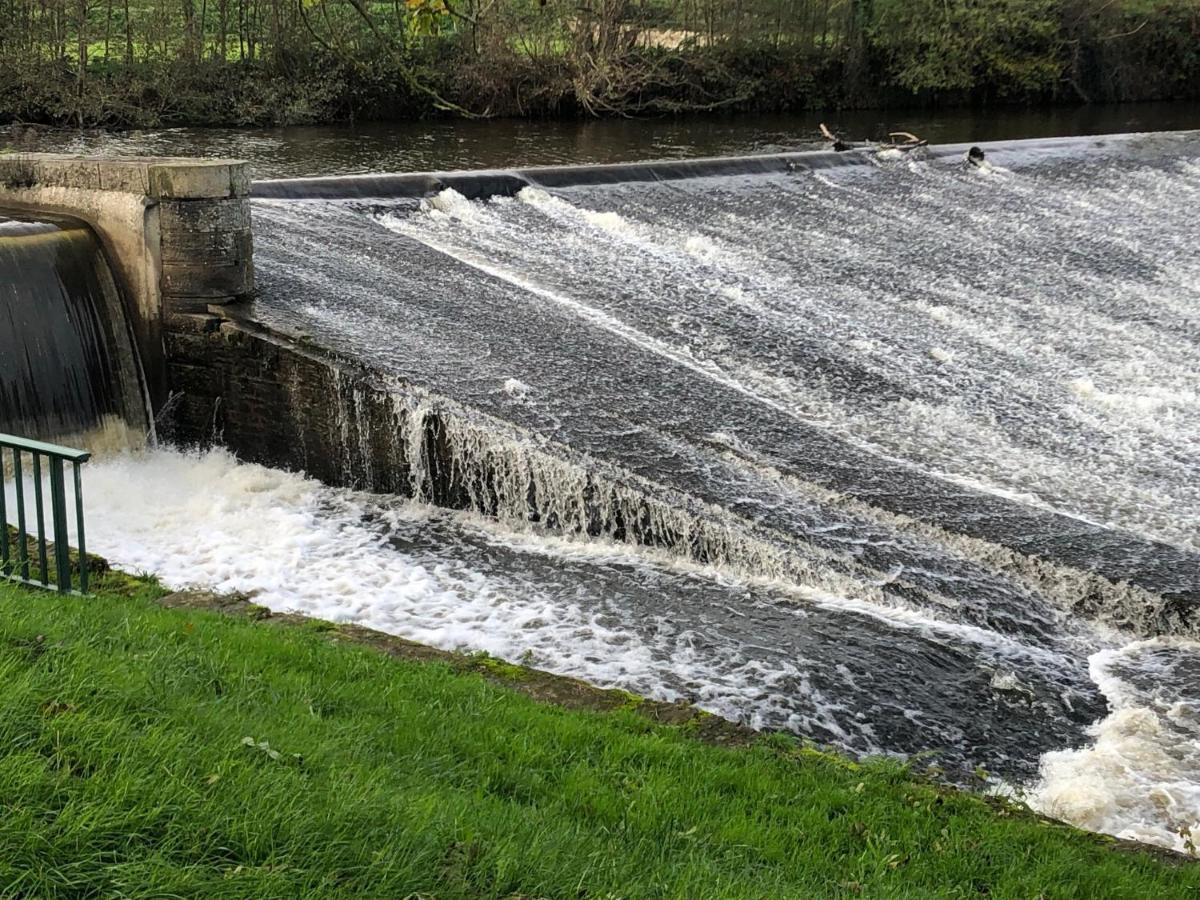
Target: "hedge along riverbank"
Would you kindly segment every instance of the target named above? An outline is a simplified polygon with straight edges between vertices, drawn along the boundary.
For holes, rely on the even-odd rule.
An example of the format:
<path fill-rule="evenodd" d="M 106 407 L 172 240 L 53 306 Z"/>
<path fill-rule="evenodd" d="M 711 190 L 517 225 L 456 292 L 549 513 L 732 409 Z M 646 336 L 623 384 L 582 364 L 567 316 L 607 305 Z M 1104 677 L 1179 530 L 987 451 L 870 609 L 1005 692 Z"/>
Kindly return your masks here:
<path fill-rule="evenodd" d="M 9 13 L 0 20 L 0 120 L 123 127 L 178 125 L 280 125 L 411 118 L 432 115 L 529 116 L 630 115 L 712 110 L 785 111 L 807 108 L 1200 99 L 1200 6 L 1193 0 L 828 0 L 611 0 L 600 5 L 563 0 L 396 0 L 304 0 L 219 0 L 165 4 L 152 0 L 108 0 L 62 8 L 33 0 L 6 0 Z"/>

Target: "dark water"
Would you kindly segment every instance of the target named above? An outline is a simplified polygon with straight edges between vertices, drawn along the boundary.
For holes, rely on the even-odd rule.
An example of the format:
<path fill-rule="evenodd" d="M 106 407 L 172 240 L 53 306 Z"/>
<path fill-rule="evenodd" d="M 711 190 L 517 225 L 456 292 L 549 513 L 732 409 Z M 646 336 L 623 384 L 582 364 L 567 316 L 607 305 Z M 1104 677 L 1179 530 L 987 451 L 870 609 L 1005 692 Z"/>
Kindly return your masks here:
<path fill-rule="evenodd" d="M 120 363 L 115 356 L 107 317 L 118 301 L 115 284 L 96 237 L 82 224 L 20 221 L 0 215 L 0 431 L 44 439 L 83 433 L 100 425 L 107 417 L 123 417 L 126 403 Z"/>
<path fill-rule="evenodd" d="M 848 139 L 879 138 L 894 130 L 911 131 L 935 143 L 977 141 L 1200 128 L 1200 103 L 1149 103 L 1032 109 L 800 113 L 789 115 L 585 121 L 447 121 L 269 129 L 169 129 L 123 133 L 64 131 L 12 127 L 0 129 L 0 146 L 20 150 L 57 151 L 112 155 L 132 154 L 231 157 L 249 160 L 257 178 L 382 172 L 514 167 L 568 163 L 596 163 L 786 151 L 817 146 L 821 140 L 817 127 L 822 121 Z"/>

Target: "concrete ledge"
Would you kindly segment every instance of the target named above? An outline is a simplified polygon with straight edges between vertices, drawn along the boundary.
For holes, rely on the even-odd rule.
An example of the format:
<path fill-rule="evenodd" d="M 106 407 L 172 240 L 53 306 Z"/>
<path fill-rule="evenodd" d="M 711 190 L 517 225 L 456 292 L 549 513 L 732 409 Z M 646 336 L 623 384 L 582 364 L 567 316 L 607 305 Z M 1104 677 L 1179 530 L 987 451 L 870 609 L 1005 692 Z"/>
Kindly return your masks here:
<path fill-rule="evenodd" d="M 82 190 L 130 193 L 154 199 L 188 200 L 243 197 L 249 193 L 249 177 L 244 163 L 237 160 L 140 157 L 101 159 L 45 154 L 14 154 L 0 156 L 0 190 L 38 186 L 44 188 L 58 187 Z"/>
<path fill-rule="evenodd" d="M 209 161 L 187 160 L 173 160 L 166 163 L 155 163 L 148 166 L 150 195 L 162 199 L 184 200 L 244 197 L 248 195 L 250 181 L 245 165 L 236 161 L 215 160 Z"/>

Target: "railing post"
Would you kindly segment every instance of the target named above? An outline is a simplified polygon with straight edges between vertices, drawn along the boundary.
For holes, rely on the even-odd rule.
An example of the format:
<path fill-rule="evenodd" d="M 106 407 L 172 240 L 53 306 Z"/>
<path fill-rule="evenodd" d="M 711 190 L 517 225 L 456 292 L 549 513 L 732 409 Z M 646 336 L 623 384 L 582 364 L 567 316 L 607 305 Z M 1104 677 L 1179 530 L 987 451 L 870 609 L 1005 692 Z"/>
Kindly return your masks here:
<path fill-rule="evenodd" d="M 49 584 L 49 579 L 45 522 L 42 478 L 41 455 L 35 451 L 31 453 L 32 463 L 32 475 L 34 484 L 35 514 L 38 537 L 38 550 L 39 578 L 43 584 Z"/>
<path fill-rule="evenodd" d="M 75 494 L 77 533 L 77 547 L 79 559 L 79 570 L 80 592 L 87 594 L 89 572 L 88 559 L 86 550 L 85 531 L 83 508 L 81 469 L 81 464 L 77 460 L 72 462 Z"/>
<path fill-rule="evenodd" d="M 29 570 L 24 493 L 21 451 L 14 446 L 13 453 L 14 482 L 18 521 L 17 550 L 18 570 L 22 579 L 29 580 Z"/>
<path fill-rule="evenodd" d="M 4 466 L 3 455 L 3 446 L 0 444 L 0 577 L 8 575 L 8 569 L 10 557 L 10 544 L 7 521 L 7 498 L 3 483 L 3 470 Z"/>
<path fill-rule="evenodd" d="M 59 457 L 51 457 L 49 461 L 52 511 L 57 579 L 57 588 L 59 593 L 69 593 L 71 589 L 71 579 L 69 555 L 69 534 L 67 526 L 65 488 L 63 460 Z M 48 575 L 43 571 L 43 581 L 48 584 Z M 81 565 L 85 564 L 81 558 Z"/>

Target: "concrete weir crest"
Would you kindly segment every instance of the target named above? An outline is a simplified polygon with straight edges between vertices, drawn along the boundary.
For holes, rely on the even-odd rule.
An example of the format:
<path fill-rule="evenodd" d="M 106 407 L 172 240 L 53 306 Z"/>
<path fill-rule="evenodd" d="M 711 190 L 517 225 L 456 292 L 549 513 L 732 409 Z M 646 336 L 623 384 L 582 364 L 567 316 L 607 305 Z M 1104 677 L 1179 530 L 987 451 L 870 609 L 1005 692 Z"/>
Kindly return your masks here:
<path fill-rule="evenodd" d="M 0 206 L 84 220 L 95 230 L 120 278 L 156 414 L 171 394 L 170 437 L 186 446 L 220 442 L 245 460 L 306 473 L 331 484 L 396 494 L 549 530 L 649 546 L 692 561 L 838 592 L 843 584 L 883 586 L 900 576 L 859 566 L 856 551 L 830 554 L 802 528 L 772 527 L 690 492 L 690 475 L 658 482 L 614 463 L 602 465 L 585 450 L 523 431 L 517 424 L 439 393 L 416 375 L 351 357 L 312 342 L 306 335 L 259 323 L 252 307 L 236 304 L 254 290 L 249 179 L 245 164 L 226 160 L 154 159 L 93 160 L 39 155 L 0 158 Z M 877 529 L 886 526 L 916 546 L 946 546 L 954 558 L 1015 585 L 1012 596 L 1046 596 L 1061 610 L 1145 635 L 1168 634 L 1200 637 L 1200 571 L 1192 552 L 910 471 L 806 423 L 805 452 L 772 471 L 787 493 L 837 510 Z M 432 185 L 427 176 L 395 176 L 396 181 L 340 179 L 255 186 L 256 196 L 389 196 L 418 196 Z M 773 156 L 764 161 L 719 163 L 743 172 L 801 162 Z M 622 173 L 613 167 L 588 172 L 586 183 L 610 183 Z M 482 173 L 474 183 L 481 191 L 494 183 L 494 173 Z M 834 164 L 827 154 L 816 154 L 810 164 Z M 661 178 L 670 173 L 660 166 L 644 170 Z M 577 177 L 580 170 L 563 170 L 555 178 Z"/>
<path fill-rule="evenodd" d="M 122 284 L 131 325 L 138 346 L 153 407 L 160 409 L 168 390 L 164 342 L 168 333 L 186 327 L 190 315 L 249 296 L 254 285 L 249 194 L 250 180 L 245 162 L 175 158 L 133 158 L 93 159 L 47 154 L 0 155 L 0 208 L 73 217 L 85 221 L 97 233 Z"/>

